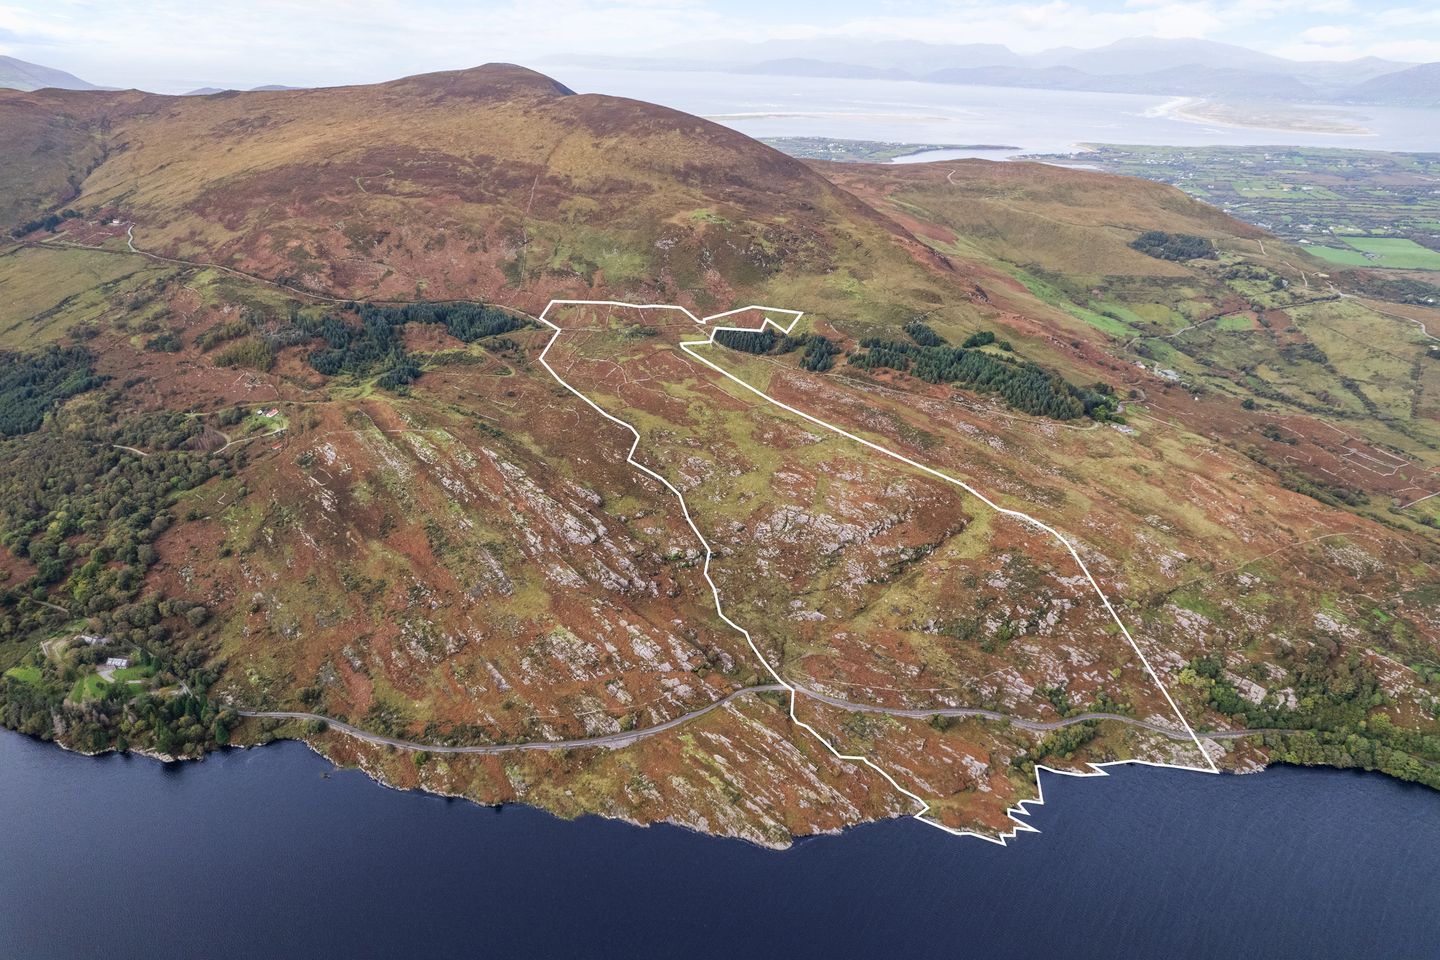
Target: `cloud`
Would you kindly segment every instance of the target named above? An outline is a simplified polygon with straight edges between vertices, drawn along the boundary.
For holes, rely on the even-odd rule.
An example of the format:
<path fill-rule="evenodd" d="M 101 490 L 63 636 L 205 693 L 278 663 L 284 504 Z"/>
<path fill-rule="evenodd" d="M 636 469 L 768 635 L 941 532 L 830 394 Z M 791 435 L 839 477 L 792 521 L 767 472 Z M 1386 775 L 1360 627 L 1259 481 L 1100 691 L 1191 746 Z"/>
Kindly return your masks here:
<path fill-rule="evenodd" d="M 244 86 L 269 82 L 311 84 L 373 81 L 414 73 L 471 66 L 491 60 L 533 60 L 557 50 L 587 50 L 622 54 L 636 49 L 642 39 L 700 37 L 714 30 L 721 16 L 698 0 L 548 0 L 543 4 L 514 0 L 476 4 L 445 0 L 348 0 L 338 4 L 295 0 L 216 0 L 204 5 L 182 0 L 42 0 L 0 8 L 0 26 L 17 38 L 5 46 L 18 57 L 28 52 L 95 82 L 176 92 L 214 82 Z"/>
<path fill-rule="evenodd" d="M 1374 23 L 1382 27 L 1440 26 L 1440 8 L 1410 8 L 1392 8 L 1375 12 L 1372 18 Z"/>
<path fill-rule="evenodd" d="M 1304 31 L 1299 35 L 1302 42 L 1313 44 L 1330 45 L 1348 43 L 1355 37 L 1354 31 L 1347 27 L 1335 26 L 1315 26 Z"/>
<path fill-rule="evenodd" d="M 1133 36 L 1204 37 L 1224 28 L 1225 23 L 1212 0 L 1131 0 L 1118 7 L 1057 0 L 1045 3 L 1009 2 L 972 2 L 928 4 L 823 23 L 812 20 L 783 29 L 782 35 L 794 37 L 833 36 L 910 39 L 939 43 L 1001 43 L 1026 53 L 1061 46 L 1099 46 Z"/>

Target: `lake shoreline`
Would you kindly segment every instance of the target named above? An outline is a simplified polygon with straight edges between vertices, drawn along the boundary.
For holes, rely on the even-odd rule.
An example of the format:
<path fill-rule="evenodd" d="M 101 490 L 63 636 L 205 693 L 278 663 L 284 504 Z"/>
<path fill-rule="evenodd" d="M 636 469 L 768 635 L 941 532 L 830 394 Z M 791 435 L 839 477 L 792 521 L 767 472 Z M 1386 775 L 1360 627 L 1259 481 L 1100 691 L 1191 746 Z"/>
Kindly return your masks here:
<path fill-rule="evenodd" d="M 1385 777 L 1280 765 L 1266 777 L 1203 777 L 1133 766 L 1081 784 L 1071 777 L 1043 778 L 1049 802 L 1031 813 L 1032 834 L 1003 850 L 986 843 L 961 843 L 903 818 L 868 823 L 774 851 L 660 824 L 642 831 L 598 815 L 566 820 L 523 802 L 486 806 L 378 784 L 297 744 L 217 752 L 203 766 L 71 756 L 31 737 L 0 734 L 0 860 L 12 868 L 0 873 L 0 955 L 52 960 L 92 954 L 100 941 L 111 958 L 205 955 L 209 960 L 375 956 L 473 957 L 477 953 L 518 958 L 676 956 L 697 960 L 735 956 L 894 956 L 947 960 L 959 955 L 1014 960 L 1043 956 L 1106 960 L 1122 957 L 1306 956 L 1307 960 L 1429 955 L 1440 932 L 1440 793 Z M 74 909 L 112 896 L 117 875 L 134 902 L 163 904 L 187 923 L 117 923 L 111 911 Z"/>
<path fill-rule="evenodd" d="M 356 752 L 354 762 L 337 759 L 309 736 L 272 736 L 270 740 L 228 743 L 197 756 L 175 756 L 135 747 L 94 752 L 73 748 L 57 740 L 49 740 L 0 727 L 0 736 L 11 733 L 34 744 L 88 759 L 137 756 L 167 767 L 180 767 L 237 752 L 249 752 L 286 743 L 297 743 L 330 766 L 333 772 L 355 771 L 380 787 L 396 793 L 429 796 L 489 809 L 517 807 L 540 812 L 566 823 L 588 816 L 640 828 L 664 825 L 713 839 L 738 841 L 760 849 L 783 852 L 812 839 L 839 836 L 867 826 L 912 819 L 911 814 L 899 813 L 886 817 L 864 819 L 835 828 L 812 827 L 807 833 L 791 833 L 786 841 L 773 840 L 754 834 L 716 832 L 703 825 L 674 815 L 647 821 L 611 811 L 582 810 L 572 815 L 520 798 L 492 802 L 421 781 L 414 786 L 397 783 L 387 777 L 366 751 Z M 1031 830 L 1029 819 L 1036 813 L 1032 808 L 1047 806 L 1042 774 L 1074 780 L 1095 780 L 1115 775 L 1110 771 L 1144 768 L 1217 777 L 1244 778 L 1282 768 L 1375 774 L 1395 783 L 1432 789 L 1377 770 L 1316 765 L 1307 766 L 1280 761 L 1223 768 L 1214 773 L 1188 766 L 1136 759 L 1087 764 L 1088 769 L 1062 770 L 1040 765 L 1035 768 L 1034 796 L 1020 800 L 1006 812 L 1013 825 L 1003 832 L 967 832 L 955 839 L 973 839 L 1004 847 Z M 353 740 L 340 731 L 330 730 L 326 734 L 369 747 L 376 746 Z"/>

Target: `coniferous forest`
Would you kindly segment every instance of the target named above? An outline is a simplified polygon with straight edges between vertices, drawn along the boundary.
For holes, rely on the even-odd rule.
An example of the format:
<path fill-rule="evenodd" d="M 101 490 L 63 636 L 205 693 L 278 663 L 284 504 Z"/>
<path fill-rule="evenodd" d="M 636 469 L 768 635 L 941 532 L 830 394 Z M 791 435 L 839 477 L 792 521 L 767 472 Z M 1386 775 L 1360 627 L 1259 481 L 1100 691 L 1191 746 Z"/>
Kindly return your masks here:
<path fill-rule="evenodd" d="M 987 331 L 970 336 L 964 347 L 951 347 L 926 325 L 913 322 L 905 328 L 914 343 L 868 337 L 860 342 L 864 352 L 850 356 L 849 365 L 864 369 L 890 369 L 909 374 L 930 383 L 954 384 L 974 391 L 999 395 L 1010 407 L 1027 414 L 1065 420 L 1088 416 L 1098 419 L 1109 419 L 1117 407 L 1111 388 L 1101 383 L 1089 388 L 1075 387 L 1054 371 L 1034 363 L 1007 355 L 1008 344 L 1000 344 L 1002 354 L 978 349 L 997 342 L 993 334 Z"/>

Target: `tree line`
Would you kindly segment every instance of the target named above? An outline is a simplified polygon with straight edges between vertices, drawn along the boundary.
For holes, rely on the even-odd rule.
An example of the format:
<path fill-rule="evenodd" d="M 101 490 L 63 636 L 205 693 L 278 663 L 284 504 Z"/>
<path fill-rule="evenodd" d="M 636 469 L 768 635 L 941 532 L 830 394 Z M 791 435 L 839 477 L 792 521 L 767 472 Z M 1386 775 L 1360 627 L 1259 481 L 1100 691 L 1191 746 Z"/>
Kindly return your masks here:
<path fill-rule="evenodd" d="M 93 372 L 93 357 L 87 349 L 81 346 L 64 347 L 52 345 L 40 350 L 24 354 L 0 351 L 0 436 L 11 437 L 39 429 L 47 413 L 59 402 L 99 386 L 104 380 Z"/>
<path fill-rule="evenodd" d="M 1214 654 L 1196 658 L 1179 675 L 1180 684 L 1198 691 L 1210 707 L 1250 729 L 1302 729 L 1304 733 L 1276 733 L 1265 738 L 1274 760 L 1293 763 L 1367 769 L 1440 788 L 1440 735 L 1397 727 L 1383 710 L 1394 705 L 1394 698 L 1386 692 L 1376 672 L 1358 651 L 1343 652 L 1333 641 L 1318 639 L 1313 643 L 1282 652 L 1274 664 L 1286 669 L 1285 684 L 1294 692 L 1294 707 L 1270 693 L 1257 704 L 1243 696 L 1226 672 L 1223 660 Z"/>
<path fill-rule="evenodd" d="M 786 354 L 799 349 L 803 351 L 799 362 L 800 368 L 816 372 L 824 372 L 832 368 L 839 351 L 835 344 L 823 335 L 808 333 L 795 337 L 785 334 L 778 334 L 767 328 L 763 330 L 717 330 L 713 336 L 714 342 L 731 349 L 754 354 Z"/>
<path fill-rule="evenodd" d="M 383 321 L 393 328 L 409 323 L 442 324 L 452 336 L 467 343 L 517 330 L 529 325 L 528 321 L 500 308 L 484 304 L 468 302 L 426 302 L 401 305 L 362 304 L 358 306 L 358 313 L 363 324 L 374 320 Z"/>
<path fill-rule="evenodd" d="M 1057 373 L 1034 363 L 973 348 L 925 345 L 867 337 L 860 343 L 865 352 L 852 355 L 848 363 L 862 369 L 886 368 L 909 374 L 930 383 L 956 384 L 978 392 L 998 394 L 1012 408 L 1028 414 L 1062 420 L 1088 416 L 1098 419 L 1111 419 L 1117 407 L 1112 388 L 1102 383 L 1084 389 L 1071 384 Z"/>
<path fill-rule="evenodd" d="M 20 238 L 32 232 L 43 229 L 53 233 L 64 220 L 81 217 L 80 213 L 72 209 L 65 209 L 58 213 L 51 213 L 45 216 L 28 221 L 15 228 L 11 234 L 16 238 Z"/>
<path fill-rule="evenodd" d="M 310 351 L 306 360 L 312 368 L 328 377 L 344 373 L 362 377 L 378 374 L 377 385 L 386 389 L 396 389 L 417 380 L 421 372 L 418 362 L 406 352 L 400 330 L 408 323 L 442 324 L 453 337 L 468 343 L 510 332 L 529 325 L 528 321 L 498 308 L 482 304 L 461 302 L 449 303 L 438 302 L 397 305 L 348 304 L 360 321 L 356 324 L 337 314 L 307 315 L 296 311 L 291 322 L 307 335 L 323 340 L 326 346 Z"/>

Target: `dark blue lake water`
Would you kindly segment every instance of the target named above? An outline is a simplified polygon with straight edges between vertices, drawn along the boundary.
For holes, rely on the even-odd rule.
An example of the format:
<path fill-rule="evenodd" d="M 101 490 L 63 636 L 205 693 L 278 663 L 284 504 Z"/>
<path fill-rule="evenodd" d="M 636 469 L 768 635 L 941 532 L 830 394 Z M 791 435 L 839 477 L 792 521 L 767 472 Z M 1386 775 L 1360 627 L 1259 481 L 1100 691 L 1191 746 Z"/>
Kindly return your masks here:
<path fill-rule="evenodd" d="M 667 827 L 644 829 L 593 818 L 567 823 L 526 807 L 495 809 L 382 788 L 355 772 L 340 772 L 296 743 L 218 755 L 201 764 L 167 766 L 141 758 L 84 758 L 8 733 L 0 733 L 0 957 L 143 957 L 968 958 L 1432 958 L 1440 955 L 1440 794 L 1371 775 L 1296 769 L 1225 778 L 1133 766 L 1104 779 L 1045 778 L 1049 803 L 1031 818 L 1043 834 L 1022 836 L 1008 848 L 948 836 L 909 820 L 867 826 L 776 852 Z"/>

